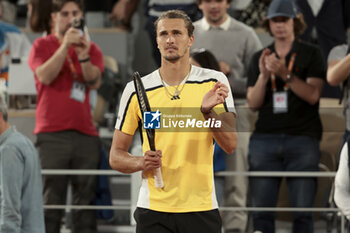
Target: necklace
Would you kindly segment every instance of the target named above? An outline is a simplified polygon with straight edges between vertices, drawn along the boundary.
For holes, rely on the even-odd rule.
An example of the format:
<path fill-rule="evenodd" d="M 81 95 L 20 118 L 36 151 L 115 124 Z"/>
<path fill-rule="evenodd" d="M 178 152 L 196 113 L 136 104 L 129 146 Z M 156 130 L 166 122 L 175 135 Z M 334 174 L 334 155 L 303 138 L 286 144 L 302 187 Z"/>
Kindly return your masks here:
<path fill-rule="evenodd" d="M 174 94 L 172 95 L 166 86 L 166 85 L 163 79 L 160 74 L 160 70 L 159 72 L 160 78 L 165 90 L 167 94 L 170 98 L 172 100 L 180 99 L 180 96 L 179 96 L 184 88 L 187 80 L 188 80 L 189 77 L 192 69 L 192 65 L 190 69 L 190 70 L 187 75 L 184 79 L 184 83 L 181 89 L 180 90 L 178 89 L 180 85 L 182 82 L 178 84 L 175 88 Z"/>

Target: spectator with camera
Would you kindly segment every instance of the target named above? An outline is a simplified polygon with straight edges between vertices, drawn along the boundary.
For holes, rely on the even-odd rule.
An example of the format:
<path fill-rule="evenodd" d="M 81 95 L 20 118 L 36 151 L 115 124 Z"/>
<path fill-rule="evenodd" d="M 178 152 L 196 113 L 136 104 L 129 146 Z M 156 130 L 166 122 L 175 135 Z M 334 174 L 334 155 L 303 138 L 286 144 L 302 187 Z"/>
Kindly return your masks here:
<path fill-rule="evenodd" d="M 100 144 L 97 131 L 93 123 L 89 100 L 89 91 L 99 87 L 104 66 L 102 53 L 96 44 L 88 41 L 85 33 L 81 33 L 81 30 L 72 26 L 74 18 L 82 19 L 83 3 L 79 0 L 53 0 L 51 17 L 54 24 L 54 33 L 37 39 L 34 43 L 29 56 L 29 64 L 35 75 L 36 88 L 38 93 L 37 98 L 36 121 L 34 132 L 37 136 L 37 143 L 42 169 L 97 169 L 99 160 Z M 67 185 L 70 179 L 73 191 L 73 205 L 88 205 L 92 203 L 95 194 L 96 178 L 92 176 L 71 176 L 51 175 L 43 177 L 43 187 L 44 203 L 48 205 L 64 205 L 66 200 Z M 75 210 L 73 214 L 73 232 L 95 233 L 96 227 L 95 210 Z M 63 210 L 45 210 L 46 233 L 59 233 Z M 82 21 L 77 19 L 78 24 Z"/>

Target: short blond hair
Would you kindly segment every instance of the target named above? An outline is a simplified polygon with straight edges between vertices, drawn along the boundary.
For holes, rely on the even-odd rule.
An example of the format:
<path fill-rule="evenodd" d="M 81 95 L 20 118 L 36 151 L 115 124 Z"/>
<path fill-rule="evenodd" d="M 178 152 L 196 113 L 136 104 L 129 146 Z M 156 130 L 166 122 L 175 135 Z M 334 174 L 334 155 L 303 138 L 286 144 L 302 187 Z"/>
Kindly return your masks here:
<path fill-rule="evenodd" d="M 194 26 L 191 20 L 187 14 L 183 11 L 179 10 L 169 10 L 160 15 L 156 21 L 154 23 L 155 30 L 157 31 L 157 27 L 160 20 L 165 19 L 183 19 L 188 32 L 188 36 L 192 36 L 194 31 Z"/>

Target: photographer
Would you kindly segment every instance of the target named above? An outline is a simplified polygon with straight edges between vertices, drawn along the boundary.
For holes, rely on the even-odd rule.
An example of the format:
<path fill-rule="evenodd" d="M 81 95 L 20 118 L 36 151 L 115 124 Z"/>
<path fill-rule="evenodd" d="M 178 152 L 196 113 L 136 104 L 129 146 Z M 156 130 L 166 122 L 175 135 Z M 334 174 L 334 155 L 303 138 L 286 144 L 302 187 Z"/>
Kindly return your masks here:
<path fill-rule="evenodd" d="M 51 15 L 54 26 L 54 33 L 37 39 L 34 43 L 29 56 L 29 64 L 35 75 L 37 94 L 36 124 L 34 132 L 37 136 L 37 145 L 43 169 L 97 169 L 99 160 L 99 142 L 98 133 L 93 123 L 89 101 L 89 93 L 91 89 L 97 89 L 100 85 L 103 68 L 103 56 L 99 48 L 94 43 L 87 41 L 85 34 L 81 34 L 79 29 L 73 27 L 73 18 L 82 18 L 83 4 L 78 0 L 53 0 L 53 11 Z M 71 176 L 52 175 L 43 177 L 44 195 L 44 204 L 49 205 L 65 205 L 68 179 L 71 180 L 73 191 L 73 205 L 90 205 L 94 197 L 96 181 L 95 176 Z M 73 232 L 82 232 L 87 233 L 96 232 L 95 212 L 91 210 L 78 210 L 73 212 Z M 63 210 L 45 210 L 46 233 L 59 233 L 61 220 L 63 214 Z"/>

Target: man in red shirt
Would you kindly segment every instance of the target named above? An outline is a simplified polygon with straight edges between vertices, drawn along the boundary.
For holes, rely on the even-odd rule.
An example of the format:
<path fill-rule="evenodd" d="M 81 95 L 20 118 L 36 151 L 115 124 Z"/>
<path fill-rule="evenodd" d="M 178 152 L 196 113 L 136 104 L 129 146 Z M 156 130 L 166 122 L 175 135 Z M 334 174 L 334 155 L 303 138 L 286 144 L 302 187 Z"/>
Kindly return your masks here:
<path fill-rule="evenodd" d="M 38 39 L 34 43 L 29 56 L 29 64 L 35 75 L 35 79 L 38 96 L 37 97 L 36 124 L 34 132 L 37 136 L 37 144 L 43 169 L 97 169 L 99 158 L 99 142 L 98 133 L 93 123 L 89 100 L 89 93 L 91 89 L 97 89 L 100 85 L 103 68 L 103 56 L 99 48 L 93 43 L 88 41 L 85 34 L 81 34 L 79 29 L 72 27 L 73 18 L 82 18 L 83 4 L 78 0 L 58 0 L 53 2 L 52 22 L 54 22 L 55 33 Z M 55 176 L 51 175 L 43 177 L 44 195 L 44 203 L 60 205 L 65 204 L 67 186 L 69 178 L 73 187 L 73 205 L 90 205 L 94 197 L 96 181 L 95 176 Z M 73 213 L 73 232 L 82 232 L 87 233 L 96 232 L 96 223 L 94 211 L 78 210 Z M 63 210 L 45 210 L 46 233 L 59 233 Z"/>

